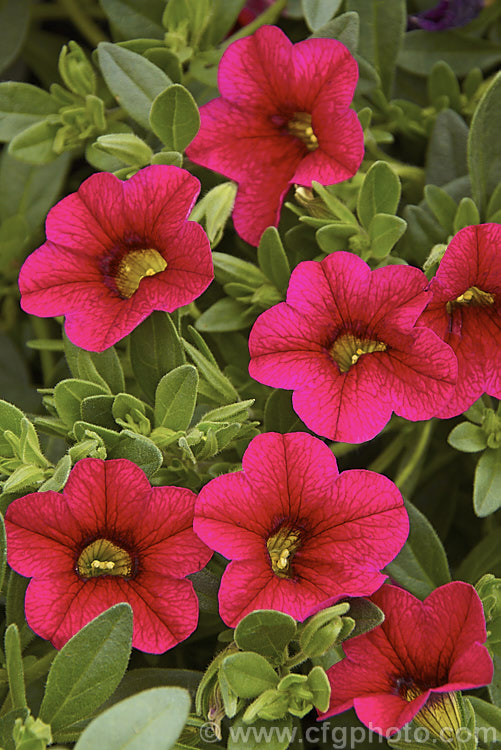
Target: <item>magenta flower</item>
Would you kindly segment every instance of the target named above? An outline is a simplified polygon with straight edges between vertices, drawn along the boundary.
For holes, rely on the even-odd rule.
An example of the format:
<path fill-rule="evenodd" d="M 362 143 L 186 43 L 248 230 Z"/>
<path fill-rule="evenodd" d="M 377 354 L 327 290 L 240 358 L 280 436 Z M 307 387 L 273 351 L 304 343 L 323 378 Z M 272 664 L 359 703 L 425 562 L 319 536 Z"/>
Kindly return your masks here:
<path fill-rule="evenodd" d="M 337 183 L 353 176 L 361 163 L 364 151 L 363 132 L 355 112 L 349 108 L 358 77 L 357 63 L 344 45 L 332 39 L 308 39 L 293 45 L 279 27 L 263 26 L 252 35 L 230 45 L 221 59 L 218 74 L 220 97 L 201 106 L 201 130 L 186 151 L 189 158 L 236 181 L 239 186 L 233 216 L 236 231 L 248 242 L 256 246 L 264 230 L 270 225 L 277 225 L 283 200 L 291 184 L 311 186 L 313 179 L 325 184 Z"/>
<path fill-rule="evenodd" d="M 451 241 L 430 284 L 432 297 L 427 307 L 419 319 L 418 324 L 430 328 L 454 350 L 458 360 L 458 373 L 457 384 L 448 401 L 444 402 L 437 411 L 437 415 L 442 418 L 454 417 L 465 411 L 485 392 L 500 399 L 501 392 L 501 225 L 493 223 L 467 227 L 459 231 Z"/>
<path fill-rule="evenodd" d="M 89 621 L 116 603 L 129 602 L 134 614 L 133 646 L 149 653 L 162 653 L 188 637 L 196 627 L 198 619 L 198 600 L 191 584 L 184 576 L 202 569 L 213 554 L 194 534 L 192 524 L 196 495 L 189 490 L 176 487 L 151 487 L 144 472 L 126 459 L 107 460 L 88 458 L 78 462 L 72 470 L 62 494 L 51 491 L 30 494 L 11 502 L 6 515 L 9 565 L 21 575 L 32 578 L 27 589 L 25 603 L 26 620 L 33 631 L 59 648 Z"/>
<path fill-rule="evenodd" d="M 482 604 L 474 588 L 464 582 L 451 582 L 433 591 L 423 602 L 397 586 L 385 585 L 371 598 L 385 613 L 385 620 L 378 628 L 343 643 L 346 657 L 327 670 L 332 690 L 329 709 L 322 718 L 333 716 L 354 707 L 360 722 L 388 737 L 414 718 L 436 735 L 443 729 L 455 730 L 454 722 L 460 719 L 454 692 L 486 685 L 491 682 L 493 674 L 492 660 L 485 645 L 486 631 Z"/>
<path fill-rule="evenodd" d="M 256 609 L 267 608 L 279 610 L 303 621 L 321 602 L 333 603 L 342 597 L 368 595 L 381 586 L 386 577 L 379 571 L 398 554 L 408 535 L 408 517 L 399 491 L 389 479 L 370 471 L 352 470 L 339 474 L 334 456 L 322 441 L 305 433 L 279 434 L 266 432 L 252 440 L 243 457 L 243 470 L 215 478 L 202 489 L 196 504 L 194 529 L 205 543 L 232 561 L 223 575 L 219 595 L 220 614 L 227 625 L 235 626 L 244 615 Z"/>
<path fill-rule="evenodd" d="M 356 443 L 368 440 L 376 436 L 388 421 L 392 412 L 411 420 L 427 419 L 435 415 L 452 393 L 457 371 L 456 359 L 452 350 L 431 331 L 423 327 L 415 328 L 415 321 L 427 303 L 426 277 L 419 269 L 395 264 L 373 271 L 356 255 L 337 251 L 320 262 L 308 261 L 300 263 L 292 273 L 286 301 L 264 312 L 257 320 L 250 334 L 249 345 L 251 357 L 249 372 L 256 380 L 270 386 L 294 390 L 293 405 L 296 412 L 310 429 L 331 439 Z"/>
<path fill-rule="evenodd" d="M 201 187 L 199 182 L 186 171 L 172 166 L 152 166 L 141 170 L 125 183 L 110 173 L 96 173 L 82 183 L 77 192 L 64 198 L 49 212 L 46 223 L 47 241 L 26 259 L 20 273 L 21 305 L 26 312 L 43 317 L 66 315 L 66 334 L 74 344 L 92 351 L 102 351 L 129 333 L 155 310 L 172 311 L 192 301 L 206 289 L 213 277 L 213 266 L 208 238 L 198 223 L 186 221 Z"/>

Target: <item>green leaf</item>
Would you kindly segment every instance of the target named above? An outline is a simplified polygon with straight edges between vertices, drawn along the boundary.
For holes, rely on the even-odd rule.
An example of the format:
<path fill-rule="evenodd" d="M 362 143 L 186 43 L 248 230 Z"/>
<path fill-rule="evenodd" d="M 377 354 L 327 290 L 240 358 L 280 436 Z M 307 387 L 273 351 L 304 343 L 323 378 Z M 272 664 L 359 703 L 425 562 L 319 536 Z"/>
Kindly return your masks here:
<path fill-rule="evenodd" d="M 238 331 L 249 327 L 255 320 L 257 314 L 245 304 L 233 298 L 227 297 L 218 300 L 199 317 L 196 322 L 196 328 L 203 332 L 215 332 Z"/>
<path fill-rule="evenodd" d="M 501 708 L 493 705 L 475 696 L 467 696 L 475 712 L 476 726 L 476 734 L 483 744 L 488 745 L 488 742 L 501 742 Z M 491 730 L 488 735 L 486 733 Z"/>
<path fill-rule="evenodd" d="M 255 288 L 259 287 L 266 282 L 266 277 L 260 269 L 254 264 L 224 253 L 214 252 L 213 259 L 216 277 L 217 281 L 221 284 L 226 284 L 232 282 L 238 282 L 245 283 Z"/>
<path fill-rule="evenodd" d="M 407 222 L 403 219 L 397 216 L 382 213 L 374 215 L 369 228 L 370 248 L 372 255 L 377 258 L 384 258 L 391 250 L 400 238 L 405 233 L 407 226 Z"/>
<path fill-rule="evenodd" d="M 40 492 L 49 490 L 59 492 L 64 486 L 68 478 L 71 468 L 71 457 L 66 453 L 58 462 L 52 476 L 39 487 Z"/>
<path fill-rule="evenodd" d="M 456 76 L 448 64 L 443 61 L 439 61 L 433 67 L 428 82 L 428 97 L 430 102 L 441 109 L 440 104 L 444 97 L 448 98 L 451 108 L 459 112 L 461 108 L 461 93 L 458 81 Z"/>
<path fill-rule="evenodd" d="M 0 72 L 6 69 L 15 59 L 20 51 L 25 39 L 28 28 L 30 13 L 30 0 L 2 0 L 0 3 Z"/>
<path fill-rule="evenodd" d="M 374 603 L 367 599 L 360 597 L 349 599 L 350 608 L 348 614 L 355 622 L 355 626 L 348 636 L 351 638 L 360 635 L 373 629 L 379 625 L 384 621 L 384 613 Z"/>
<path fill-rule="evenodd" d="M 480 217 L 478 209 L 476 205 L 472 199 L 468 197 L 463 197 L 460 201 L 454 218 L 453 227 L 453 232 L 456 233 L 460 231 L 464 227 L 476 225 L 480 223 Z"/>
<path fill-rule="evenodd" d="M 0 161 L 0 217 L 2 221 L 9 217 L 20 214 L 24 217 L 30 231 L 37 229 L 44 219 L 49 209 L 55 202 L 62 188 L 69 165 L 69 154 L 63 154 L 52 163 L 39 167 L 21 163 L 13 157 L 4 149 Z"/>
<path fill-rule="evenodd" d="M 174 151 L 160 151 L 153 155 L 151 164 L 170 165 L 182 167 L 183 161 L 183 157 L 181 153 Z"/>
<path fill-rule="evenodd" d="M 425 186 L 424 192 L 427 203 L 435 217 L 440 224 L 448 234 L 453 234 L 453 224 L 457 209 L 456 201 L 443 189 L 433 184 L 429 184 Z"/>
<path fill-rule="evenodd" d="M 472 68 L 479 67 L 484 70 L 496 66 L 501 60 L 501 46 L 486 39 L 479 39 L 454 30 L 440 31 L 438 34 L 423 30 L 416 30 L 405 34 L 404 43 L 397 60 L 398 66 L 409 73 L 427 77 L 431 72 L 433 67 L 437 62 L 444 61 L 451 67 L 455 74 L 461 77 L 466 76 Z"/>
<path fill-rule="evenodd" d="M 13 738 L 13 732 L 16 720 L 19 718 L 23 721 L 25 721 L 29 714 L 28 709 L 24 708 L 12 710 L 0 717 L 0 739 L 1 747 L 5 750 L 17 750 Z"/>
<path fill-rule="evenodd" d="M 24 672 L 19 631 L 16 623 L 11 623 L 6 630 L 4 639 L 5 647 L 6 668 L 8 676 L 11 701 L 13 709 L 21 709 L 27 707 L 26 695 L 24 679 Z"/>
<path fill-rule="evenodd" d="M 87 397 L 81 403 L 81 413 L 80 417 L 85 421 L 112 430 L 116 430 L 117 426 L 112 414 L 112 409 L 114 401 L 114 396 L 108 394 Z"/>
<path fill-rule="evenodd" d="M 150 401 L 154 402 L 157 385 L 164 374 L 185 362 L 184 351 L 176 327 L 168 313 L 156 311 L 130 334 L 130 354 L 132 369 L 136 380 L 146 396 Z"/>
<path fill-rule="evenodd" d="M 290 265 L 277 229 L 274 227 L 268 227 L 264 232 L 261 237 L 258 248 L 258 262 L 261 269 L 266 276 L 276 287 L 280 292 L 284 293 L 287 289 L 291 272 Z"/>
<path fill-rule="evenodd" d="M 279 432 L 283 434 L 290 432 L 306 430 L 306 428 L 292 408 L 292 397 L 291 393 L 286 391 L 277 389 L 271 393 L 266 403 L 264 413 L 264 429 L 268 432 Z"/>
<path fill-rule="evenodd" d="M 255 652 L 264 657 L 274 665 L 278 665 L 284 661 L 285 649 L 296 634 L 296 621 L 288 615 L 277 611 L 265 610 L 256 610 L 245 616 L 239 623 L 234 634 L 235 641 L 241 650 Z"/>
<path fill-rule="evenodd" d="M 457 450 L 468 453 L 472 453 L 484 450 L 487 446 L 487 436 L 484 430 L 480 427 L 469 422 L 464 422 L 454 427 L 450 433 L 447 440 L 450 445 Z"/>
<path fill-rule="evenodd" d="M 501 119 L 501 71 L 495 77 L 480 101 L 472 119 L 468 141 L 468 166 L 471 179 L 473 195 L 481 214 L 484 215 L 489 198 L 501 180 L 501 146 L 495 124 Z"/>
<path fill-rule="evenodd" d="M 75 746 L 75 750 L 95 750 L 100 747 L 110 750 L 168 750 L 175 745 L 188 717 L 191 703 L 189 693 L 181 688 L 171 687 L 158 687 L 141 692 L 118 703 L 101 714 L 86 728 Z"/>
<path fill-rule="evenodd" d="M 345 45 L 353 55 L 358 50 L 360 26 L 358 13 L 351 11 L 341 14 L 320 28 L 315 31 L 311 38 L 330 38 L 339 41 Z"/>
<path fill-rule="evenodd" d="M 204 46 L 214 46 L 228 35 L 236 22 L 239 14 L 242 9 L 246 4 L 246 0 L 212 0 L 212 7 L 209 22 L 202 39 Z"/>
<path fill-rule="evenodd" d="M 426 182 L 438 185 L 443 185 L 467 174 L 467 161 L 466 157 L 468 134 L 468 127 L 462 117 L 453 110 L 448 109 L 437 114 L 429 141 L 426 160 Z"/>
<path fill-rule="evenodd" d="M 190 216 L 190 220 L 202 223 L 208 236 L 212 249 L 216 246 L 223 237 L 224 229 L 233 209 L 237 188 L 237 184 L 231 181 L 217 185 L 206 193 L 202 199 L 195 206 Z"/>
<path fill-rule="evenodd" d="M 123 430 L 118 441 L 112 447 L 108 453 L 108 458 L 125 458 L 137 464 L 146 474 L 150 478 L 156 473 L 162 464 L 163 457 L 161 452 L 151 439 L 145 436 L 141 435 L 129 430 Z"/>
<path fill-rule="evenodd" d="M 8 81 L 0 83 L 0 141 L 10 141 L 13 137 L 26 128 L 50 115 L 58 112 L 58 105 L 48 93 L 36 86 L 26 83 Z"/>
<path fill-rule="evenodd" d="M 8 153 L 16 159 L 25 163 L 38 166 L 47 164 L 56 159 L 58 155 L 53 148 L 55 136 L 60 127 L 60 122 L 52 122 L 48 120 L 43 120 L 34 123 L 24 130 L 20 132 L 10 141 Z"/>
<path fill-rule="evenodd" d="M 331 690 L 329 680 L 323 668 L 319 666 L 315 666 L 308 675 L 307 684 L 313 695 L 313 704 L 319 712 L 326 712 L 329 706 Z"/>
<path fill-rule="evenodd" d="M 119 104 L 144 128 L 150 130 L 149 116 L 152 103 L 157 95 L 173 83 L 160 69 L 140 55 L 117 45 L 101 41 L 97 50 L 99 64 L 107 85 Z"/>
<path fill-rule="evenodd" d="M 263 750 L 263 744 L 262 737 L 266 737 L 266 750 L 286 750 L 289 746 L 293 737 L 293 730 L 291 716 L 285 718 L 269 721 L 258 719 L 254 721 L 251 726 L 243 722 L 242 718 L 237 718 L 233 723 L 228 742 L 228 750 Z"/>
<path fill-rule="evenodd" d="M 409 514 L 410 526 L 410 531 L 408 539 L 398 556 L 386 567 L 386 571 L 394 580 L 416 596 L 423 599 L 439 586 L 451 580 L 446 554 L 441 542 L 433 527 L 424 515 L 410 502 L 406 501 L 405 505 Z"/>
<path fill-rule="evenodd" d="M 477 516 L 484 517 L 496 511 L 501 505 L 501 449 L 493 449 L 487 448 L 478 461 L 475 473 L 474 482 L 473 502 L 474 510 Z"/>
<path fill-rule="evenodd" d="M 341 6 L 342 0 L 331 0 L 329 3 L 324 0 L 301 0 L 302 9 L 305 20 L 311 31 L 315 31 L 319 29 L 329 22 L 337 12 Z"/>
<path fill-rule="evenodd" d="M 165 7 L 165 0 L 128 0 L 101 0 L 102 7 L 108 18 L 113 25 L 125 38 L 134 39 L 141 37 L 146 37 L 156 39 L 164 39 L 164 30 L 161 23 L 163 11 Z"/>
<path fill-rule="evenodd" d="M 501 577 L 501 528 L 498 527 L 492 531 L 479 542 L 468 554 L 463 560 L 457 571 L 456 575 L 457 579 L 466 581 L 472 583 L 476 583 L 484 574 L 491 573 L 497 577 Z"/>
<path fill-rule="evenodd" d="M 183 152 L 197 134 L 200 126 L 200 117 L 197 105 L 193 97 L 188 90 L 179 84 L 173 84 L 156 97 L 151 107 L 150 120 L 151 127 L 168 150 Z"/>
<path fill-rule="evenodd" d="M 228 404 L 234 403 L 239 397 L 237 392 L 231 382 L 221 371 L 218 366 L 188 342 L 183 340 L 184 346 L 188 354 L 193 361 L 202 377 L 210 387 L 211 392 L 215 393 L 215 398 L 219 403 Z"/>
<path fill-rule="evenodd" d="M 70 429 L 75 422 L 81 418 L 81 404 L 84 399 L 90 396 L 107 394 L 106 389 L 101 386 L 91 382 L 75 379 L 68 379 L 58 382 L 54 390 L 54 403 L 59 416 Z"/>
<path fill-rule="evenodd" d="M 395 214 L 400 200 L 401 189 L 400 180 L 387 163 L 383 161 L 377 161 L 370 168 L 365 176 L 362 186 L 359 192 L 357 203 L 357 213 L 360 221 L 367 230 L 376 214 Z"/>
<path fill-rule="evenodd" d="M 0 513 L 0 591 L 2 591 L 4 583 L 6 570 L 7 560 L 7 543 L 5 527 L 4 518 Z"/>
<path fill-rule="evenodd" d="M 347 0 L 346 10 L 358 12 L 360 19 L 360 40 L 359 53 L 370 63 L 375 67 L 380 76 L 383 91 L 388 99 L 392 92 L 396 61 L 403 41 L 407 18 L 407 13 L 405 0 L 366 0 L 363 4 L 356 0 Z"/>
<path fill-rule="evenodd" d="M 186 364 L 180 366 L 163 376 L 156 389 L 155 402 L 155 427 L 163 427 L 175 430 L 187 430 L 192 420 L 197 398 L 198 376 L 197 369 L 192 365 Z"/>
<path fill-rule="evenodd" d="M 240 652 L 226 657 L 223 661 L 220 668 L 230 687 L 237 696 L 244 698 L 254 698 L 266 690 L 275 687 L 279 681 L 277 674 L 266 659 L 262 656 L 254 652 Z"/>
<path fill-rule="evenodd" d="M 74 724 L 92 715 L 114 691 L 126 670 L 131 650 L 132 636 L 132 611 L 130 605 L 123 602 L 112 607 L 91 621 L 68 641 L 57 655 L 50 669 L 39 716 L 45 722 L 50 724 L 56 742 L 60 733 L 67 731 Z M 111 746 L 103 744 L 110 750 Z"/>
<path fill-rule="evenodd" d="M 118 133 L 99 136 L 94 144 L 95 149 L 103 151 L 106 154 L 119 160 L 124 164 L 128 166 L 141 167 L 149 165 L 153 156 L 153 152 L 149 146 L 139 137 L 131 133 Z"/>

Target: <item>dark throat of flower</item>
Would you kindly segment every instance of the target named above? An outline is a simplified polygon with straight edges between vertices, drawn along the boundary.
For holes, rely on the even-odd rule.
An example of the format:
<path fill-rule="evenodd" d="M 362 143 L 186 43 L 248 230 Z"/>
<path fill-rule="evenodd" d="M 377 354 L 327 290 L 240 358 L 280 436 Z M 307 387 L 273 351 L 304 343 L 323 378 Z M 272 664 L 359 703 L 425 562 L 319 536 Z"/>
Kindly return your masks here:
<path fill-rule="evenodd" d="M 153 276 L 165 270 L 167 266 L 167 262 L 158 251 L 152 248 L 130 250 L 119 261 L 113 274 L 113 277 L 116 289 L 122 298 L 129 299 L 137 290 L 142 279 Z"/>
<path fill-rule="evenodd" d="M 495 297 L 490 293 L 482 290 L 475 286 L 470 287 L 470 288 L 453 300 L 448 301 L 446 304 L 446 311 L 450 314 L 457 308 L 461 308 L 466 306 L 471 307 L 485 307 L 492 306 L 495 302 Z"/>
<path fill-rule="evenodd" d="M 458 731 L 462 724 L 458 695 L 456 692 L 446 692 L 444 693 L 432 693 L 425 704 L 415 716 L 414 721 L 428 730 L 432 736 L 447 742 L 454 742 Z M 407 701 L 412 701 L 429 688 L 420 686 L 411 678 L 398 678 L 396 682 L 396 692 Z"/>
<path fill-rule="evenodd" d="M 118 576 L 124 578 L 131 578 L 134 572 L 134 567 L 133 560 L 129 552 L 108 539 L 100 538 L 85 546 L 79 555 L 75 567 L 78 574 L 81 578 L 88 579 L 100 576 Z"/>
<path fill-rule="evenodd" d="M 338 366 L 341 373 L 345 373 L 349 371 L 351 367 L 355 365 L 363 355 L 378 352 L 383 352 L 387 350 L 387 345 L 383 342 L 366 338 L 362 338 L 350 333 L 345 333 L 336 338 L 329 351 L 332 358 Z"/>
<path fill-rule="evenodd" d="M 279 529 L 268 538 L 266 544 L 271 563 L 272 570 L 279 578 L 292 578 L 293 574 L 291 566 L 293 558 L 295 554 L 301 546 L 301 532 L 297 529 L 292 528 L 286 525 L 282 525 Z"/>
<path fill-rule="evenodd" d="M 312 127 L 312 119 L 310 114 L 305 112 L 296 112 L 288 121 L 286 125 L 287 132 L 300 140 L 306 147 L 308 151 L 315 151 L 318 147 L 318 139 Z"/>

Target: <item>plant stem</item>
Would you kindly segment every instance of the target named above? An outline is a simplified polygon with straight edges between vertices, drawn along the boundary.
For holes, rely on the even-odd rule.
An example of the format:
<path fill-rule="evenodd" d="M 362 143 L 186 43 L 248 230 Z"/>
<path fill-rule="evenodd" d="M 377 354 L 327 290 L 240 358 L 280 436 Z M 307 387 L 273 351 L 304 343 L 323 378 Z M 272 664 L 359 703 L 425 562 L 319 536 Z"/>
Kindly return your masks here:
<path fill-rule="evenodd" d="M 404 447 L 405 443 L 402 438 L 402 434 L 398 434 L 386 447 L 379 455 L 367 468 L 369 470 L 381 473 L 395 460 Z"/>
<path fill-rule="evenodd" d="M 96 47 L 100 42 L 109 40 L 99 27 L 82 8 L 78 0 L 57 0 L 75 26 L 92 47 Z"/>
<path fill-rule="evenodd" d="M 56 362 L 53 351 L 42 349 L 39 352 L 44 386 L 50 386 L 50 379 L 55 367 Z M 37 339 L 50 339 L 51 337 L 48 321 L 45 319 L 34 316 L 31 316 L 31 320 L 34 332 Z"/>
<path fill-rule="evenodd" d="M 434 426 L 434 420 L 428 420 L 421 429 L 421 434 L 407 463 L 394 480 L 395 485 L 400 489 L 411 476 L 415 470 L 426 451 Z"/>

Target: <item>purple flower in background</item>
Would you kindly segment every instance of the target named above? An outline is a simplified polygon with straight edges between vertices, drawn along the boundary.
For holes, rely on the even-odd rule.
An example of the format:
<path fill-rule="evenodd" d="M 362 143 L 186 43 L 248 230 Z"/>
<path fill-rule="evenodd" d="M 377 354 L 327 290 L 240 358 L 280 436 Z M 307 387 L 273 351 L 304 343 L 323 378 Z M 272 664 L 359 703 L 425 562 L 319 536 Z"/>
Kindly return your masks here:
<path fill-rule="evenodd" d="M 483 6 L 483 0 L 441 0 L 436 6 L 420 13 L 408 16 L 408 30 L 421 29 L 429 31 L 440 31 L 463 26 L 467 24 L 475 18 L 481 10 Z"/>

